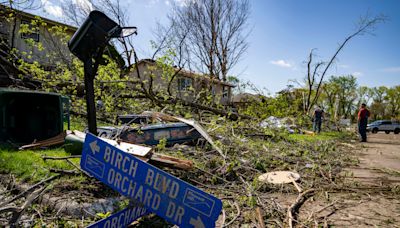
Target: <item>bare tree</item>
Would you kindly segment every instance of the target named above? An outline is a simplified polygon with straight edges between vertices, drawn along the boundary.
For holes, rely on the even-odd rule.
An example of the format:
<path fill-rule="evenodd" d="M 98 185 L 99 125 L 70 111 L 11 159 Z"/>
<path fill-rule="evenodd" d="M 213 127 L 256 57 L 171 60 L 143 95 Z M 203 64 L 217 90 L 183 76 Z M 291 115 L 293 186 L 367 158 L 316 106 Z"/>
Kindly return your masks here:
<path fill-rule="evenodd" d="M 66 21 L 75 25 L 79 27 L 87 17 L 92 10 L 97 9 L 103 12 L 108 16 L 117 22 L 120 26 L 129 26 L 129 17 L 125 10 L 121 5 L 120 0 L 98 0 L 94 1 L 90 0 L 86 1 L 78 1 L 81 3 L 77 5 L 77 1 L 67 0 L 62 2 L 62 7 Z M 125 61 L 126 67 L 131 67 L 134 63 L 135 60 L 134 55 L 133 36 L 128 37 L 120 38 L 116 41 L 112 43 L 117 49 L 121 51 L 121 55 Z"/>
<path fill-rule="evenodd" d="M 80 26 L 85 19 L 93 9 L 93 5 L 91 1 L 78 1 L 68 0 L 66 1 L 62 1 L 61 4 L 64 20 L 68 23 L 78 27 L 79 26 Z"/>
<path fill-rule="evenodd" d="M 250 12 L 249 0 L 234 0 L 230 1 L 220 0 L 198 0 L 196 1 L 186 1 L 184 6 L 175 4 L 172 11 L 169 15 L 170 24 L 162 30 L 166 33 L 160 36 L 162 41 L 165 36 L 169 36 L 167 42 L 158 42 L 162 44 L 161 48 L 180 50 L 177 54 L 182 56 L 188 67 L 208 75 L 211 77 L 226 81 L 229 72 L 238 62 L 245 52 L 248 46 L 246 39 L 249 33 L 247 23 Z"/>
<path fill-rule="evenodd" d="M 332 57 L 327 61 L 320 61 L 315 64 L 313 62 L 314 52 L 313 54 L 314 48 L 310 52 L 309 57 L 307 65 L 307 71 L 306 82 L 308 89 L 306 102 L 304 106 L 305 108 L 304 112 L 307 113 L 311 110 L 312 106 L 317 103 L 321 92 L 321 87 L 325 76 L 328 71 L 334 63 L 338 55 L 348 43 L 352 39 L 357 36 L 361 36 L 367 34 L 372 34 L 378 24 L 386 21 L 386 17 L 384 15 L 380 15 L 372 17 L 367 13 L 365 16 L 361 17 L 359 22 L 356 27 L 353 33 L 346 37 L 342 43 L 341 42 Z"/>

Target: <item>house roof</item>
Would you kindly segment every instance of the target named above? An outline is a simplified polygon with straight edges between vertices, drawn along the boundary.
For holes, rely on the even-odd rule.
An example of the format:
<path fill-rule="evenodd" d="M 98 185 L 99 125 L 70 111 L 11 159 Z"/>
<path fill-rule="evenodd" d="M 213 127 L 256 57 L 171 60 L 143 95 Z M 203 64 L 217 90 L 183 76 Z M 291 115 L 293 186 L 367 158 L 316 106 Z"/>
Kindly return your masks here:
<path fill-rule="evenodd" d="M 219 84 L 230 87 L 236 87 L 233 84 L 219 80 L 214 78 L 210 78 L 210 77 L 204 74 L 201 74 L 197 73 L 184 69 L 179 69 L 176 67 L 174 67 L 176 71 L 180 70 L 179 75 L 182 76 L 195 79 L 203 80 L 205 81 L 214 83 Z M 143 59 L 139 61 L 138 60 L 138 64 L 149 64 L 153 65 L 157 62 L 155 60 L 149 59 Z"/>
<path fill-rule="evenodd" d="M 239 93 L 241 94 L 234 95 L 233 98 L 233 102 L 236 103 L 245 103 L 252 100 L 260 101 L 260 99 L 258 95 L 249 93 Z"/>
<path fill-rule="evenodd" d="M 32 14 L 30 13 L 15 9 L 12 9 L 20 15 L 27 18 L 34 19 L 36 18 L 34 17 L 39 17 L 47 23 L 51 25 L 64 26 L 68 28 L 70 30 L 74 32 L 78 29 L 77 28 L 73 26 L 63 23 L 46 18 L 41 16 Z M 11 10 L 11 8 L 7 6 L 0 4 L 0 9 L 8 10 L 9 11 Z"/>

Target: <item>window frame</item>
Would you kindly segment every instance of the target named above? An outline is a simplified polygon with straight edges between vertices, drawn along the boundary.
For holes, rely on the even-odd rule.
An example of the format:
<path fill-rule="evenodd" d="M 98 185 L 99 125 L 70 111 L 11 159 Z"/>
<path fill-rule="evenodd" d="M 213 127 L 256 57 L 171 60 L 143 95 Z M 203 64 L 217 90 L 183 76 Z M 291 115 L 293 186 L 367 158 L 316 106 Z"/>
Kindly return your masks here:
<path fill-rule="evenodd" d="M 223 85 L 222 88 L 222 98 L 229 98 L 229 90 L 228 86 Z"/>
<path fill-rule="evenodd" d="M 178 91 L 189 91 L 193 86 L 193 79 L 188 77 L 179 77 L 177 82 L 178 86 Z"/>
<path fill-rule="evenodd" d="M 39 31 L 34 31 L 36 32 L 26 33 L 21 33 L 21 39 L 31 39 L 35 41 L 36 42 L 40 42 L 40 36 Z M 31 25 L 29 21 L 25 20 L 21 20 L 21 25 L 26 24 L 31 28 Z"/>

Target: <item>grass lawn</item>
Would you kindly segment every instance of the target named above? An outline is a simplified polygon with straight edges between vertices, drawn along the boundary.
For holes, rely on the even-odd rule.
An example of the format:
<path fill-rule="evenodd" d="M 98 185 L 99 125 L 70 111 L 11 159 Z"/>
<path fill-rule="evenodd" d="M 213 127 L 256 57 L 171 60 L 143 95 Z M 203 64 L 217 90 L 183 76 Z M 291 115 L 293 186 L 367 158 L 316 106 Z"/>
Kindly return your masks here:
<path fill-rule="evenodd" d="M 302 134 L 290 134 L 287 136 L 289 140 L 290 139 L 296 141 L 302 141 L 313 142 L 324 141 L 340 139 L 351 138 L 352 136 L 352 134 L 348 132 L 342 132 L 332 131 L 330 132 L 322 132 L 319 134 L 312 135 Z"/>
<path fill-rule="evenodd" d="M 0 151 L 0 173 L 11 173 L 15 175 L 20 181 L 36 182 L 44 178 L 50 174 L 49 168 L 69 170 L 75 168 L 69 164 L 65 161 L 58 161 L 48 160 L 44 161 L 41 156 L 45 155 L 50 156 L 68 156 L 69 154 L 65 152 L 63 148 L 58 148 L 43 150 L 29 150 L 21 151 L 2 148 Z M 70 160 L 79 166 L 79 158 L 77 159 Z"/>
<path fill-rule="evenodd" d="M 18 180 L 26 182 L 37 182 L 49 175 L 55 175 L 49 172 L 49 168 L 57 169 L 70 170 L 74 168 L 73 166 L 64 161 L 48 160 L 44 161 L 41 156 L 54 156 L 58 157 L 69 156 L 70 154 L 66 152 L 62 146 L 48 149 L 26 150 L 21 151 L 16 149 L 4 147 L 0 147 L 0 173 L 9 173 L 15 175 Z M 85 127 L 85 121 L 83 118 L 75 117 L 71 117 L 71 130 L 78 130 L 83 131 Z M 70 159 L 73 163 L 79 166 L 80 158 L 73 158 L 75 159 Z M 64 129 L 67 129 L 67 124 L 64 122 Z"/>

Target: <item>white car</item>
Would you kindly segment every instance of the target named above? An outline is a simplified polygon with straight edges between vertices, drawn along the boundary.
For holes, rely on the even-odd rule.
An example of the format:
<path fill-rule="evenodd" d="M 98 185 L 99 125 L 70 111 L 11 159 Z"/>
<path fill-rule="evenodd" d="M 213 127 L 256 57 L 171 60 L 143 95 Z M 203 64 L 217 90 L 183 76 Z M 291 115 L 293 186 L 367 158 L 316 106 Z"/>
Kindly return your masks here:
<path fill-rule="evenodd" d="M 389 132 L 394 132 L 394 134 L 399 134 L 400 132 L 400 123 L 396 121 L 386 120 L 377 120 L 379 121 L 375 121 L 367 125 L 367 131 L 369 131 L 373 133 L 376 133 L 380 131 L 384 131 L 387 134 L 391 133 Z"/>

